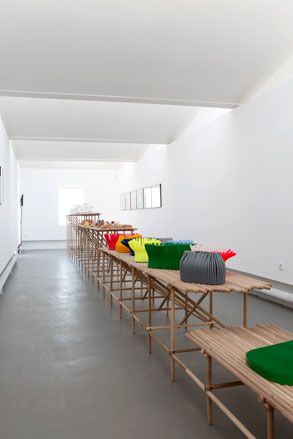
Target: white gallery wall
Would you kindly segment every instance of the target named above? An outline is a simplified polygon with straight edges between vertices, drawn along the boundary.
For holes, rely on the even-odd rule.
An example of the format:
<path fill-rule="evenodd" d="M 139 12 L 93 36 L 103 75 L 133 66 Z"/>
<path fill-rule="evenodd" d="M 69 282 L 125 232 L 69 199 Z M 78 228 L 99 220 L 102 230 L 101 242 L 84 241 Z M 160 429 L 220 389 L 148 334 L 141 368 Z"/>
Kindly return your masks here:
<path fill-rule="evenodd" d="M 91 169 L 71 169 L 37 168 L 20 168 L 20 189 L 24 196 L 23 221 L 23 241 L 31 241 L 64 240 L 66 236 L 66 225 L 59 225 L 58 218 L 58 190 L 60 186 L 80 186 L 84 187 L 84 201 L 93 206 L 95 210 L 102 213 L 102 218 L 106 220 L 111 220 L 116 219 L 119 214 L 119 197 L 118 178 L 116 170 Z"/>
<path fill-rule="evenodd" d="M 4 203 L 0 207 L 0 291 L 7 276 L 9 266 L 11 269 L 11 263 L 17 251 L 18 243 L 18 194 L 17 171 L 17 163 L 3 124 L 0 118 L 0 164 L 3 173 L 2 180 L 4 187 L 3 195 Z"/>
<path fill-rule="evenodd" d="M 293 78 L 260 95 L 214 121 L 201 127 L 196 123 L 197 116 L 180 138 L 168 146 L 152 146 L 137 164 L 125 166 L 120 181 L 121 191 L 124 192 L 162 182 L 163 208 L 128 212 L 122 214 L 123 221 L 134 223 L 145 235 L 168 236 L 184 239 L 192 239 L 203 244 L 233 248 L 238 254 L 228 265 L 233 268 L 289 284 L 293 284 L 293 260 L 292 256 L 293 240 L 293 203 L 292 199 L 293 183 L 293 126 L 292 122 L 293 106 Z M 279 263 L 283 264 L 284 270 L 279 269 Z"/>

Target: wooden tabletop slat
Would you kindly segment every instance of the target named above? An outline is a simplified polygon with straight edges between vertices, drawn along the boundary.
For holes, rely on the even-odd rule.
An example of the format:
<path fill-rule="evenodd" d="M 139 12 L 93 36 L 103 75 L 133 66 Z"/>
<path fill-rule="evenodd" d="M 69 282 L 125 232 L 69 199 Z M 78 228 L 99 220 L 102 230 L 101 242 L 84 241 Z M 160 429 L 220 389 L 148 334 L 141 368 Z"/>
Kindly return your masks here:
<path fill-rule="evenodd" d="M 81 224 L 77 224 L 77 226 L 82 228 L 100 232 L 107 232 L 105 233 L 114 232 L 124 232 L 133 231 L 137 230 L 137 229 L 131 226 L 131 227 L 116 226 L 110 227 L 104 227 L 94 226 L 96 225 L 89 226 Z"/>

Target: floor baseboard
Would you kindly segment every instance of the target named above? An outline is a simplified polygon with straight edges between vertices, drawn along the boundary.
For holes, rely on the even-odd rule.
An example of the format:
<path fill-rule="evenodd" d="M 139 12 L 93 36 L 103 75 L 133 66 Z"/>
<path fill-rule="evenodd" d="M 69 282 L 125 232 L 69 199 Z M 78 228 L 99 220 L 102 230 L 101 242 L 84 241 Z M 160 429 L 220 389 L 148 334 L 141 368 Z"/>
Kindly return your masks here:
<path fill-rule="evenodd" d="M 0 295 L 3 294 L 3 288 L 11 272 L 12 271 L 17 259 L 17 252 L 15 252 L 8 262 L 4 269 L 0 275 Z"/>

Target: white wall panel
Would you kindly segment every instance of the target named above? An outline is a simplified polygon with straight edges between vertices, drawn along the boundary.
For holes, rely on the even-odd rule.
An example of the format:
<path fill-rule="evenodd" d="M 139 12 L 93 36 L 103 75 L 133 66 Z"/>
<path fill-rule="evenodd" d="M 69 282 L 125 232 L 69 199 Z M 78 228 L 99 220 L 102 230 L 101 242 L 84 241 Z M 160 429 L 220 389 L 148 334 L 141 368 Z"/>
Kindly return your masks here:
<path fill-rule="evenodd" d="M 287 283 L 293 284 L 293 260 L 292 256 L 293 240 L 293 204 L 292 200 L 293 182 L 293 127 L 292 123 L 293 105 L 293 79 L 257 97 L 213 122 L 198 128 L 195 120 L 178 140 L 167 147 L 154 146 L 150 148 L 143 158 L 135 165 L 125 167 L 121 179 L 121 185 L 124 191 L 162 182 L 163 194 L 163 208 L 155 210 L 146 210 L 124 213 L 124 220 L 133 222 L 146 234 L 173 236 L 177 238 L 191 238 L 198 242 L 211 245 L 220 245 L 233 248 L 238 254 L 229 264 L 233 268 Z M 279 262 L 284 262 L 285 270 L 279 271 Z"/>

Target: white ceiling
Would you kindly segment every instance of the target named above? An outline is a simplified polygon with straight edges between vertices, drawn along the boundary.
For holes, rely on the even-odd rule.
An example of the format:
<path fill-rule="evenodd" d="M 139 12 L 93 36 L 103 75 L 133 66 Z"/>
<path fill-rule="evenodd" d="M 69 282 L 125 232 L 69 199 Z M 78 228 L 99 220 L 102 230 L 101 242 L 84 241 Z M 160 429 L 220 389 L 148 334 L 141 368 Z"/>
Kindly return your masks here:
<path fill-rule="evenodd" d="M 86 101 L 9 97 L 0 97 L 0 112 L 10 139 L 36 139 L 40 140 L 53 139 L 66 139 L 102 142 L 160 144 L 170 143 L 185 127 L 194 117 L 197 110 L 193 107 L 147 104 L 139 104 L 115 102 Z"/>
<path fill-rule="evenodd" d="M 149 104 L 95 101 L 13 97 L 0 97 L 0 113 L 18 159 L 25 160 L 77 160 L 134 161 L 138 160 L 150 144 L 167 144 L 173 141 L 185 128 L 195 116 L 198 110 L 196 107 Z"/>
<path fill-rule="evenodd" d="M 85 0 L 81 1 L 63 0 L 2 0 L 0 20 L 0 113 L 19 159 L 30 160 L 75 160 L 136 161 L 150 144 L 168 144 L 178 137 L 201 107 L 233 108 L 265 82 L 271 75 L 293 52 L 292 0 L 115 0 Z"/>
<path fill-rule="evenodd" d="M 2 0 L 0 20 L 0 50 L 1 58 L 0 81 L 0 93 L 33 95 L 37 93 L 49 95 L 90 99 L 138 101 L 232 107 L 239 102 L 253 88 L 276 69 L 293 52 L 293 0 L 122 0 L 85 0 L 81 1 L 63 0 Z"/>

